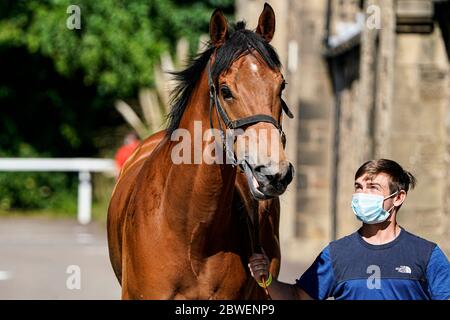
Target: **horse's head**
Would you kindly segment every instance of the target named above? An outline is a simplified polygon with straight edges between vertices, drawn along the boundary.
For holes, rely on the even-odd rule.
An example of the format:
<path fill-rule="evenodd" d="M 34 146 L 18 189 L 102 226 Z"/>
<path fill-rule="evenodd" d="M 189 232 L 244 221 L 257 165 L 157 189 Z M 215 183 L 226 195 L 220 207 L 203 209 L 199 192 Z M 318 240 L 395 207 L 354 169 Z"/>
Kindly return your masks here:
<path fill-rule="evenodd" d="M 244 169 L 252 194 L 256 199 L 261 200 L 281 195 L 292 180 L 294 172 L 292 164 L 287 160 L 284 148 L 285 142 L 285 136 L 281 126 L 283 109 L 289 117 L 293 117 L 281 96 L 286 83 L 280 70 L 281 66 L 276 52 L 269 43 L 273 37 L 275 29 L 275 17 L 273 9 L 266 3 L 260 16 L 256 32 L 245 29 L 245 24 L 239 21 L 233 33 L 229 31 L 226 19 L 220 10 L 216 10 L 211 17 L 210 26 L 211 45 L 216 48 L 208 68 L 211 97 L 211 112 L 219 121 L 219 127 L 223 129 L 234 129 L 237 138 L 232 140 L 232 144 L 225 145 L 225 152 Z"/>

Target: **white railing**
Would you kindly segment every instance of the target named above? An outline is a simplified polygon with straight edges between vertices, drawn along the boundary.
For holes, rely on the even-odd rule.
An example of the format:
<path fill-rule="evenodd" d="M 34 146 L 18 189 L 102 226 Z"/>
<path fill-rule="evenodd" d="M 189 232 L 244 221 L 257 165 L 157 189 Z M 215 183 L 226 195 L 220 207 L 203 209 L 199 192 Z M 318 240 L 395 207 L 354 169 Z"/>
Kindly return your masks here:
<path fill-rule="evenodd" d="M 78 172 L 79 174 L 77 218 L 80 224 L 88 224 L 91 220 L 92 195 L 91 172 L 105 172 L 116 173 L 115 161 L 108 159 L 76 158 L 0 158 L 0 171 L 8 171 L 12 172 L 23 171 L 34 172 L 38 171 L 43 172 Z"/>

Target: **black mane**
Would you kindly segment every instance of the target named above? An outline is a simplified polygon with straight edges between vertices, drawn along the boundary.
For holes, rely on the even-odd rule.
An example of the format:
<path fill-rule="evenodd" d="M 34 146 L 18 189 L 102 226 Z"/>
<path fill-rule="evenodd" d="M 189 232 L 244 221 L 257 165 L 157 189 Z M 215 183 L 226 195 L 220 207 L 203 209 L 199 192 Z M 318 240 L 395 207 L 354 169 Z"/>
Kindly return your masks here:
<path fill-rule="evenodd" d="M 245 23 L 241 21 L 234 26 L 230 36 L 222 46 L 217 49 L 217 55 L 211 71 L 213 80 L 216 81 L 219 75 L 223 72 L 227 70 L 236 59 L 245 54 L 250 53 L 252 49 L 256 50 L 270 68 L 273 69 L 280 68 L 281 64 L 278 56 L 273 47 L 268 43 L 259 35 L 252 31 L 245 29 Z M 190 97 L 201 76 L 202 72 L 206 67 L 209 60 L 215 49 L 210 43 L 207 49 L 194 58 L 186 69 L 181 71 L 172 73 L 175 80 L 179 83 L 171 93 L 171 110 L 168 116 L 169 120 L 167 128 L 167 134 L 171 135 L 178 127 Z"/>

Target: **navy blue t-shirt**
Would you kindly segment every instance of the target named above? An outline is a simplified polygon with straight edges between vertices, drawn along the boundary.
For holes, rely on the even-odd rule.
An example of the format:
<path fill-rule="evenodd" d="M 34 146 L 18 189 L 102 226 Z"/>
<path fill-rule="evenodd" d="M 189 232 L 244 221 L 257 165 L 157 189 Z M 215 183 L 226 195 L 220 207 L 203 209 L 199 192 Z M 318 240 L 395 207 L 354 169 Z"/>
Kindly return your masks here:
<path fill-rule="evenodd" d="M 411 300 L 450 299 L 450 265 L 446 256 L 436 244 L 411 234 L 402 228 L 400 233 L 395 240 L 383 245 L 373 245 L 366 242 L 358 232 L 332 242 L 323 250 L 310 267 L 295 283 L 314 299 L 322 300 L 331 297 L 346 300 Z"/>

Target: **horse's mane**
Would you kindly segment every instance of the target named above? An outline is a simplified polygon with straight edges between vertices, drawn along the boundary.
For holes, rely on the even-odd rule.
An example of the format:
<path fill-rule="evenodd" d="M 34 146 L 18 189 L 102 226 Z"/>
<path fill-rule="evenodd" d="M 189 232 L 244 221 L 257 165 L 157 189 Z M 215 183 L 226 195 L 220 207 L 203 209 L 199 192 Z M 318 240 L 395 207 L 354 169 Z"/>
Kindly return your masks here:
<path fill-rule="evenodd" d="M 251 53 L 252 50 L 256 50 L 270 68 L 273 69 L 280 68 L 281 64 L 278 56 L 274 48 L 259 35 L 252 31 L 245 28 L 245 22 L 241 21 L 232 26 L 231 34 L 222 46 L 217 49 L 217 55 L 211 71 L 214 82 L 222 72 L 228 69 L 235 60 L 244 54 Z M 186 69 L 178 72 L 173 72 L 174 80 L 178 82 L 175 88 L 171 93 L 171 110 L 168 116 L 169 119 L 166 133 L 169 135 L 178 127 L 191 95 L 196 85 L 200 79 L 202 73 L 215 49 L 209 42 L 207 49 L 193 58 Z"/>

